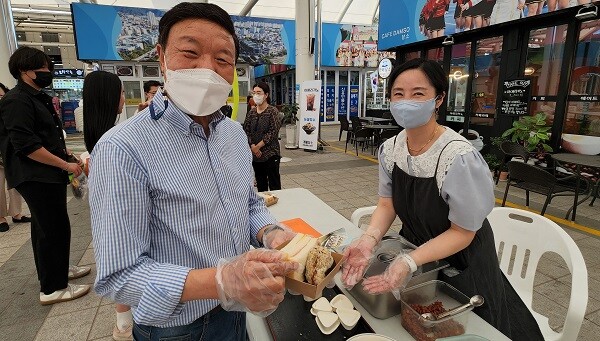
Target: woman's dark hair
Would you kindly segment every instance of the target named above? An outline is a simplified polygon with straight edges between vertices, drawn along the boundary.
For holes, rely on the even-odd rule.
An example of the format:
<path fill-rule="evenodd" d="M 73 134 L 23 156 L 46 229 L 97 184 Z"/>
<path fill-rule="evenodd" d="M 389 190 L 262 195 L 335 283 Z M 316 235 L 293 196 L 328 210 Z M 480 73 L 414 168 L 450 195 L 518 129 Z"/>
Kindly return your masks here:
<path fill-rule="evenodd" d="M 260 82 L 253 85 L 252 89 L 258 87 L 263 90 L 263 91 L 267 96 L 267 103 L 270 104 L 271 104 L 270 88 L 268 84 L 264 82 Z"/>
<path fill-rule="evenodd" d="M 116 118 L 120 113 L 118 112 L 122 90 L 122 84 L 120 79 L 115 74 L 103 71 L 95 71 L 85 77 L 83 88 L 83 109 L 84 131 L 84 140 L 87 151 L 91 153 L 95 145 L 104 133 L 111 129 L 115 124 Z"/>
<path fill-rule="evenodd" d="M 4 84 L 0 83 L 0 89 L 6 94 L 9 90 Z"/>
<path fill-rule="evenodd" d="M 158 42 L 163 48 L 166 48 L 168 38 L 171 28 L 177 23 L 187 19 L 203 19 L 214 23 L 220 26 L 233 36 L 235 48 L 235 53 L 236 61 L 239 56 L 239 41 L 235 31 L 234 25 L 229 14 L 220 7 L 214 4 L 206 3 L 196 3 L 182 2 L 175 6 L 164 14 L 159 23 L 159 33 Z"/>
<path fill-rule="evenodd" d="M 416 59 L 413 59 L 402 64 L 394 67 L 389 76 L 387 94 L 391 97 L 391 91 L 397 77 L 402 73 L 408 70 L 417 69 L 421 70 L 426 76 L 431 84 L 435 89 L 437 96 L 447 92 L 448 88 L 448 76 L 444 73 L 443 69 L 438 62 L 420 58 Z"/>
<path fill-rule="evenodd" d="M 54 71 L 54 66 L 50 58 L 43 51 L 30 47 L 24 46 L 17 49 L 10 57 L 8 63 L 9 70 L 11 74 L 15 79 L 20 80 L 21 75 L 21 71 L 35 70 L 47 66 L 50 71 Z"/>

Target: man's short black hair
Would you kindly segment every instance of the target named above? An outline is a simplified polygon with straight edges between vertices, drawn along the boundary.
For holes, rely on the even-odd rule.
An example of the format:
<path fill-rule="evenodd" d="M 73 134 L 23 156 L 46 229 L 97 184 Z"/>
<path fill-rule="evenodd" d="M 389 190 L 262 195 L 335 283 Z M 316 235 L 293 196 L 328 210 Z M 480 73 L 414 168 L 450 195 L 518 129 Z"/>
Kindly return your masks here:
<path fill-rule="evenodd" d="M 54 71 L 54 66 L 50 58 L 43 51 L 30 47 L 24 46 L 17 49 L 11 56 L 8 63 L 10 73 L 14 78 L 18 80 L 20 79 L 21 71 L 35 70 L 47 66 L 50 71 Z"/>
<path fill-rule="evenodd" d="M 235 53 L 236 61 L 239 56 L 239 41 L 235 31 L 234 25 L 229 14 L 217 5 L 208 3 L 196 3 L 182 2 L 175 6 L 164 14 L 159 23 L 159 33 L 158 42 L 163 48 L 166 48 L 168 38 L 171 28 L 177 23 L 187 19 L 203 19 L 214 23 L 220 26 L 233 36 L 235 48 Z"/>
<path fill-rule="evenodd" d="M 151 89 L 153 87 L 161 87 L 162 85 L 163 84 L 158 81 L 154 80 L 152 80 L 144 82 L 143 87 L 145 93 L 148 93 Z"/>

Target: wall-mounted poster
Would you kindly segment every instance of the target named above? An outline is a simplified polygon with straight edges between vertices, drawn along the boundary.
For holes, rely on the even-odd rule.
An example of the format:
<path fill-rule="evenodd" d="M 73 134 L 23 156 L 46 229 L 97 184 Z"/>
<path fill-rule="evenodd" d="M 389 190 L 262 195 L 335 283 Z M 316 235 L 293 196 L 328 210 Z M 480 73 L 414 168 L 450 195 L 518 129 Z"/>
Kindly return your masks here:
<path fill-rule="evenodd" d="M 377 50 L 377 26 L 345 25 L 323 23 L 323 43 L 322 66 L 342 66 L 365 67 L 377 67 L 380 58 L 380 54 Z"/>
<path fill-rule="evenodd" d="M 590 0 L 545 1 L 533 0 L 529 1 L 513 0 L 380 0 L 380 17 L 378 35 L 378 50 L 384 50 L 403 45 L 453 34 L 506 22 L 534 16 L 590 2 Z"/>
<path fill-rule="evenodd" d="M 321 98 L 321 80 L 315 80 L 313 81 L 306 81 L 301 84 L 300 93 L 300 102 L 299 106 L 300 112 L 300 124 L 301 128 L 299 136 L 300 148 L 313 150 L 317 150 L 319 130 L 319 118 Z"/>
<path fill-rule="evenodd" d="M 338 117 L 347 117 L 347 113 L 348 93 L 348 86 L 344 85 L 345 86 L 339 86 L 338 89 L 339 94 L 338 103 Z"/>
<path fill-rule="evenodd" d="M 351 85 L 350 88 L 350 98 L 349 105 L 350 113 L 350 117 L 355 117 L 359 116 L 359 86 L 357 85 Z"/>

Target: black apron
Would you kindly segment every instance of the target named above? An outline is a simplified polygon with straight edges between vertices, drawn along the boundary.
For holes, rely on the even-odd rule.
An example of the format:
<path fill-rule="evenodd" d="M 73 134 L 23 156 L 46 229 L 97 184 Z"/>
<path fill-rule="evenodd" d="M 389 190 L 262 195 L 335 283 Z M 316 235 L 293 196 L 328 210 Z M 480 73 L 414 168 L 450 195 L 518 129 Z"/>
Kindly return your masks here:
<path fill-rule="evenodd" d="M 440 280 L 447 282 L 469 297 L 478 294 L 484 297 L 485 303 L 480 307 L 474 309 L 475 313 L 494 327 L 513 340 L 543 340 L 543 337 L 535 319 L 510 284 L 500 269 L 495 247 L 493 233 L 490 225 L 486 218 L 468 247 L 445 259 L 449 264 L 461 273 L 451 277 L 440 272 Z M 469 143 L 461 140 L 452 140 L 440 152 L 433 177 L 429 178 L 421 178 L 409 175 L 395 164 L 392 174 L 392 198 L 395 211 L 403 224 L 400 234 L 414 244 L 419 246 L 448 230 L 451 224 L 448 218 L 449 206 L 440 195 L 436 178 L 441 155 L 449 144 L 455 142 Z"/>

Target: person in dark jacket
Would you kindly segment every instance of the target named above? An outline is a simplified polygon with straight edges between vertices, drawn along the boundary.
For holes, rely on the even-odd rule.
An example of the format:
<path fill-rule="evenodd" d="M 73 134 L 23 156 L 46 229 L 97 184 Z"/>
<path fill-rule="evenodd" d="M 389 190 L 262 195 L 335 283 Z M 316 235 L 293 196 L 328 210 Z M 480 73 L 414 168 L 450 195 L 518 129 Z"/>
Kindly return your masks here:
<path fill-rule="evenodd" d="M 243 125 L 245 131 L 253 154 L 253 165 L 258 191 L 277 190 L 281 189 L 281 183 L 279 171 L 279 165 L 281 157 L 278 135 L 281 124 L 281 120 L 277 108 L 270 104 L 269 93 L 269 87 L 266 83 L 262 82 L 257 84 L 253 87 L 253 99 L 256 104 L 247 115 Z"/>
<path fill-rule="evenodd" d="M 6 94 L 0 102 L 0 150 L 4 163 L 6 179 L 9 188 L 16 188 L 28 205 L 32 215 L 31 238 L 36 268 L 41 287 L 40 294 L 40 304 L 45 305 L 76 299 L 89 293 L 90 286 L 69 284 L 67 280 L 85 276 L 91 271 L 90 267 L 69 266 L 69 262 L 71 231 L 66 202 L 66 194 L 69 172 L 78 177 L 83 171 L 77 161 L 66 147 L 63 135 L 62 124 L 53 106 L 51 97 L 41 91 L 52 83 L 52 75 L 53 65 L 49 57 L 41 51 L 30 47 L 21 47 L 14 52 L 8 63 L 10 73 L 18 82 L 17 86 Z"/>

